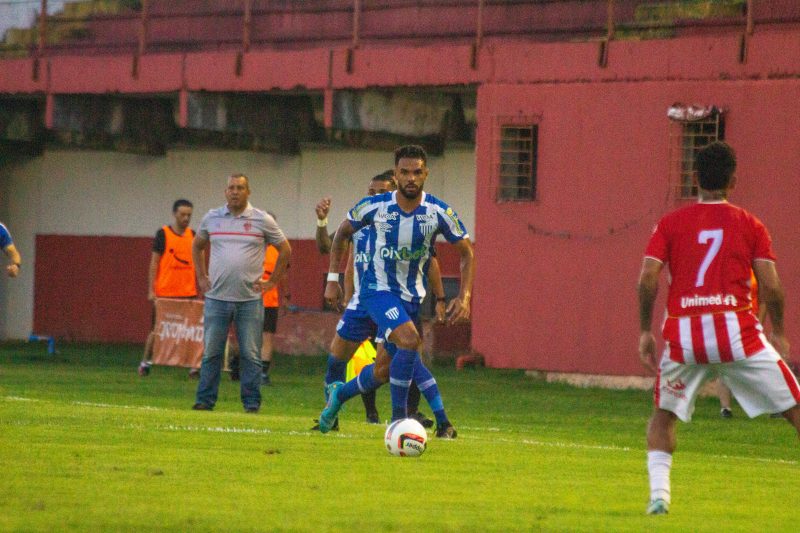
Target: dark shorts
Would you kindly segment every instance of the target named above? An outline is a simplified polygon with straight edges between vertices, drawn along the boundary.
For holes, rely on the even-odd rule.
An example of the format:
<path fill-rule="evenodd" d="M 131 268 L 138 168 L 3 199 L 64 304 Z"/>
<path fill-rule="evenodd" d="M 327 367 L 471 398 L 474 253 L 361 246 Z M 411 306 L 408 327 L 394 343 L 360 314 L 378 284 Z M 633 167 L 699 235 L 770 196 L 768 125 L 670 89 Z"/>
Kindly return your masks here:
<path fill-rule="evenodd" d="M 263 331 L 269 333 L 274 333 L 276 332 L 278 317 L 278 307 L 264 307 L 264 320 Z"/>

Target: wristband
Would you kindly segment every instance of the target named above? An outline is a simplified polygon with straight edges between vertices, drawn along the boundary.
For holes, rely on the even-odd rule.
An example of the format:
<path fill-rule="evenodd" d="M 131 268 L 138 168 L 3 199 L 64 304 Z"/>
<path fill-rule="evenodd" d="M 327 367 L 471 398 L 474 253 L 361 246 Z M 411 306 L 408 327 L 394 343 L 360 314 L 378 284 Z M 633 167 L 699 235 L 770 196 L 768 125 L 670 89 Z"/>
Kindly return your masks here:
<path fill-rule="evenodd" d="M 328 223 L 328 219 L 327 217 L 323 219 L 317 219 L 317 226 L 321 228 L 326 227 L 327 227 Z"/>
<path fill-rule="evenodd" d="M 339 282 L 339 273 L 333 272 L 329 272 L 327 275 L 327 282 Z"/>

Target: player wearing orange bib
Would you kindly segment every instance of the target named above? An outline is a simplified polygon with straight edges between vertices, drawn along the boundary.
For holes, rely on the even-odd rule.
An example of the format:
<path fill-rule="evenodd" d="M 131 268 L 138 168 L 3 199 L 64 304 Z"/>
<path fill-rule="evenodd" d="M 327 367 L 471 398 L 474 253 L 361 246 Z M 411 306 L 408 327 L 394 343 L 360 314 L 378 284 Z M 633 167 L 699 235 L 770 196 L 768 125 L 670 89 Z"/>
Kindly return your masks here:
<path fill-rule="evenodd" d="M 658 222 L 646 250 L 639 281 L 640 359 L 647 368 L 657 372 L 654 393 L 655 406 L 647 432 L 650 501 L 647 514 L 667 514 L 670 502 L 670 475 L 673 452 L 676 446 L 675 419 L 690 422 L 697 394 L 704 383 L 717 375 L 728 386 L 745 412 L 751 417 L 766 413 L 781 412 L 800 434 L 800 385 L 778 353 L 788 354 L 789 345 L 784 335 L 782 287 L 776 270 L 770 236 L 761 221 L 743 209 L 727 203 L 727 194 L 734 184 L 735 156 L 728 144 L 716 142 L 698 152 L 696 163 L 700 202 L 667 215 Z M 651 332 L 653 308 L 661 272 L 666 265 L 670 274 L 667 313 L 662 330 L 667 346 L 659 364 L 656 359 L 654 337 Z M 772 344 L 767 340 L 751 302 L 751 270 L 755 275 L 760 289 L 761 305 L 766 307 L 772 326 Z"/>
<path fill-rule="evenodd" d="M 189 228 L 193 207 L 192 203 L 184 199 L 174 201 L 172 214 L 174 218 L 172 223 L 164 226 L 157 231 L 154 241 L 149 268 L 148 291 L 148 300 L 155 304 L 156 298 L 195 298 L 197 294 L 194 265 L 192 254 L 192 243 L 195 233 Z M 151 330 L 146 341 L 144 353 L 138 371 L 141 376 L 146 376 L 150 371 L 155 331 Z M 153 312 L 153 328 L 155 325 L 155 306 Z"/>

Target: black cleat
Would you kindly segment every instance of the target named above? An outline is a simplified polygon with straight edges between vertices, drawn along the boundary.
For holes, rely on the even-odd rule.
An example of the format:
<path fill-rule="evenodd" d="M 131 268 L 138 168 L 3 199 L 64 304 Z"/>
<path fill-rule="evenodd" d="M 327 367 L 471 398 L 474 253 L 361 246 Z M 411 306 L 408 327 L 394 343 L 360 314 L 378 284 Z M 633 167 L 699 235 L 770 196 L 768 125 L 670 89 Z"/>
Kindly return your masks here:
<path fill-rule="evenodd" d="M 409 414 L 409 418 L 415 419 L 417 421 L 425 428 L 430 428 L 434 426 L 434 421 L 428 418 L 422 413 L 418 411 L 417 413 Z"/>
<path fill-rule="evenodd" d="M 436 428 L 435 436 L 438 438 L 447 439 L 455 439 L 457 436 L 457 432 L 450 422 L 445 425 Z"/>
<path fill-rule="evenodd" d="M 366 416 L 366 422 L 369 424 L 381 424 L 380 418 L 378 412 L 373 412 L 375 413 L 367 413 Z"/>
<path fill-rule="evenodd" d="M 331 431 L 339 431 L 339 422 L 338 417 L 331 428 Z M 319 431 L 319 424 L 318 420 L 315 420 L 315 425 L 309 430 L 314 431 Z"/>
<path fill-rule="evenodd" d="M 196 403 L 192 406 L 192 410 L 201 411 L 212 411 L 214 407 L 201 403 Z"/>
<path fill-rule="evenodd" d="M 261 378 L 263 378 L 261 382 L 262 386 L 270 386 L 272 385 L 271 380 L 268 374 L 262 372 Z"/>
<path fill-rule="evenodd" d="M 733 417 L 732 409 L 728 408 L 721 408 L 720 412 L 720 416 L 725 419 L 729 419 Z"/>
<path fill-rule="evenodd" d="M 238 370 L 231 370 L 230 373 L 230 380 L 236 382 L 240 381 L 240 375 Z"/>
<path fill-rule="evenodd" d="M 253 406 L 255 407 L 245 407 L 244 409 L 245 413 L 255 414 L 258 413 L 260 408 L 257 406 Z"/>

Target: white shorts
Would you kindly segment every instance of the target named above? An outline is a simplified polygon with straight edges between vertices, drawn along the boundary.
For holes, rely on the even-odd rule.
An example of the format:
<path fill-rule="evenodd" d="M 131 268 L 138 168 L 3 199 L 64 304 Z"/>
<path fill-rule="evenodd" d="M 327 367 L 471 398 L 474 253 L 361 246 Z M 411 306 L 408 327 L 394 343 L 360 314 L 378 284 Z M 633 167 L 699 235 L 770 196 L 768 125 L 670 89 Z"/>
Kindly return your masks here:
<path fill-rule="evenodd" d="M 730 389 L 733 395 L 750 418 L 766 413 L 781 413 L 800 403 L 800 386 L 797 379 L 772 346 L 768 345 L 765 349 L 747 359 L 724 363 L 712 364 L 687 365 L 674 362 L 666 354 L 662 357 L 654 389 L 655 406 L 671 412 L 684 422 L 690 422 L 694 410 L 696 397 L 704 383 L 718 376 Z"/>

